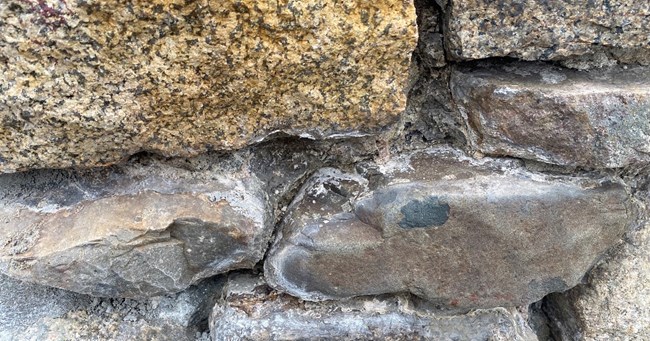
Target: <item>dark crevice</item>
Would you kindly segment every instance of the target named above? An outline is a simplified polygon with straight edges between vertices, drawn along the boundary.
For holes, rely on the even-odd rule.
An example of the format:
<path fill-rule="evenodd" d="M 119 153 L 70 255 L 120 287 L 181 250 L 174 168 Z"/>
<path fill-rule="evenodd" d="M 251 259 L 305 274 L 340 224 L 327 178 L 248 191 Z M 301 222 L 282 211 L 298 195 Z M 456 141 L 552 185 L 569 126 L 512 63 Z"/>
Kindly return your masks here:
<path fill-rule="evenodd" d="M 548 316 L 547 316 L 542 308 L 544 299 L 543 299 L 529 305 L 528 310 L 528 324 L 530 328 L 534 331 L 539 341 L 557 341 L 552 336 L 550 328 L 551 328 Z"/>
<path fill-rule="evenodd" d="M 351 171 L 357 163 L 373 159 L 377 154 L 376 137 L 354 138 L 337 141 L 318 141 L 306 140 L 293 137 L 285 137 L 285 138 L 255 149 L 251 161 L 251 170 L 265 185 L 265 189 L 269 196 L 270 207 L 273 211 L 273 229 L 263 257 L 255 266 L 256 271 L 263 272 L 263 265 L 276 239 L 281 231 L 282 225 L 291 204 L 296 198 L 300 191 L 313 175 L 320 169 L 327 167 L 333 167 L 346 171 Z"/>
<path fill-rule="evenodd" d="M 563 293 L 554 293 L 546 296 L 540 303 L 541 312 L 546 318 L 548 329 L 548 336 L 547 340 L 558 341 L 575 341 L 582 340 L 582 330 L 573 314 L 573 312 L 569 302 Z"/>

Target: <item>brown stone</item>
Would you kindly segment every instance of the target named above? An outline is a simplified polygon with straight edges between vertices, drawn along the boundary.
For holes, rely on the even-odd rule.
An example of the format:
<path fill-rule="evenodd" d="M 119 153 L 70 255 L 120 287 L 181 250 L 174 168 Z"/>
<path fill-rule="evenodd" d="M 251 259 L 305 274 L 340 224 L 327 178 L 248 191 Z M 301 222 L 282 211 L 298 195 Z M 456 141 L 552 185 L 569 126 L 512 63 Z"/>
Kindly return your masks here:
<path fill-rule="evenodd" d="M 503 65 L 480 63 L 477 65 L 457 68 L 451 73 L 451 87 L 454 100 L 466 122 L 470 145 L 483 153 L 513 156 L 562 165 L 602 168 L 616 168 L 650 161 L 650 69 L 643 67 L 632 67 L 587 71 L 578 71 L 537 63 L 514 63 Z"/>
<path fill-rule="evenodd" d="M 343 299 L 356 296 L 403 292 L 409 292 L 445 309 L 465 309 L 525 305 L 538 300 L 551 292 L 563 291 L 577 284 L 599 257 L 620 238 L 628 223 L 627 194 L 621 185 L 604 178 L 596 179 L 581 177 L 553 177 L 525 171 L 514 162 L 489 159 L 474 161 L 451 149 L 434 149 L 389 160 L 386 164 L 361 167 L 368 178 L 331 169 L 321 170 L 302 188 L 284 220 L 281 232 L 265 261 L 265 276 L 272 287 L 307 300 Z"/>
<path fill-rule="evenodd" d="M 372 1 L 194 1 L 166 0 L 125 2 L 116 0 L 65 1 L 9 0 L 0 3 L 0 135 L 0 171 L 7 172 L 36 168 L 84 167 L 111 164 L 139 151 L 153 151 L 169 156 L 187 156 L 214 149 L 236 149 L 261 140 L 276 132 L 315 138 L 370 134 L 395 121 L 405 105 L 408 70 L 417 37 L 414 6 L 410 0 Z"/>
<path fill-rule="evenodd" d="M 244 167 L 225 170 L 214 167 L 192 170 L 155 159 L 145 158 L 140 162 L 133 162 L 122 166 L 90 171 L 36 171 L 3 175 L 0 179 L 0 271 L 14 278 L 96 296 L 125 297 L 146 297 L 181 291 L 199 280 L 235 269 L 251 268 L 263 257 L 272 231 L 271 214 L 261 182 Z"/>

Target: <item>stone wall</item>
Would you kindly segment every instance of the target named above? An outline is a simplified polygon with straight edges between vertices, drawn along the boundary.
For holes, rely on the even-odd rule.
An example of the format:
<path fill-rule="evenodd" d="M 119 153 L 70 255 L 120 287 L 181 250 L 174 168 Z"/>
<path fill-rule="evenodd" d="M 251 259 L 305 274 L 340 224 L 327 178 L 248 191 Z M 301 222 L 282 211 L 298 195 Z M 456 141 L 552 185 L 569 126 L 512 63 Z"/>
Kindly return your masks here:
<path fill-rule="evenodd" d="M 644 1 L 431 0 L 347 1 L 6 0 L 0 3 L 0 251 L 0 340 L 291 340 L 314 339 L 377 340 L 650 340 L 650 250 L 647 206 L 650 201 L 650 5 Z"/>

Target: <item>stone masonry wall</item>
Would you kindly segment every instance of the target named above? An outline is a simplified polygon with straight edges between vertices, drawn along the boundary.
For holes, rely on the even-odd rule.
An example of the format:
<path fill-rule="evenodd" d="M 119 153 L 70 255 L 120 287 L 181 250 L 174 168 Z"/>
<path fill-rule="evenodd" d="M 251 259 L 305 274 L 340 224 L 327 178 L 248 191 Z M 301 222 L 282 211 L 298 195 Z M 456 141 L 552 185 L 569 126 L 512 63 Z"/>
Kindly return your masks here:
<path fill-rule="evenodd" d="M 650 185 L 650 2 L 628 0 L 551 1 L 531 0 L 351 0 L 259 1 L 237 0 L 0 0 L 0 340 L 650 340 Z"/>

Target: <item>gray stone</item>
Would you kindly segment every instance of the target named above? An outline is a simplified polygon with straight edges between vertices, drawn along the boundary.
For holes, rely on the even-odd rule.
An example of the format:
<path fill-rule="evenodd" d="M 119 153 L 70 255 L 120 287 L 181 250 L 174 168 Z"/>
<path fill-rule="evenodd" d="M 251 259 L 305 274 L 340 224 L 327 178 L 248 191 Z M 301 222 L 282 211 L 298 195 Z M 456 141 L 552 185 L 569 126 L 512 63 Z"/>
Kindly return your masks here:
<path fill-rule="evenodd" d="M 646 1 L 625 0 L 611 1 L 549 1 L 527 0 L 494 1 L 472 0 L 454 0 L 446 8 L 445 39 L 450 56 L 457 59 L 479 59 L 491 57 L 514 57 L 527 60 L 557 60 L 588 56 L 592 59 L 612 59 L 627 63 L 635 63 L 650 64 L 650 45 L 648 45 L 648 32 L 650 32 L 650 4 Z"/>
<path fill-rule="evenodd" d="M 117 297 L 145 297 L 181 291 L 199 280 L 235 269 L 252 268 L 263 256 L 272 233 L 273 218 L 261 182 L 250 173 L 247 165 L 212 155 L 195 159 L 165 161 L 157 158 L 143 157 L 121 166 L 87 171 L 34 171 L 0 176 L 0 271 L 12 277 L 91 295 Z"/>
<path fill-rule="evenodd" d="M 438 68 L 446 65 L 443 41 L 443 36 L 440 25 L 441 15 L 438 10 L 431 2 L 424 0 L 415 1 L 415 5 L 418 16 L 417 18 L 418 28 L 418 43 L 415 52 L 415 54 L 420 65 L 426 68 Z"/>
<path fill-rule="evenodd" d="M 207 328 L 207 319 L 224 282 L 221 278 L 206 280 L 180 293 L 144 300 L 100 298 L 90 296 L 18 281 L 0 274 L 0 340 L 117 340 L 195 340 L 197 333 L 203 337 Z"/>
<path fill-rule="evenodd" d="M 62 316 L 69 311 L 74 310 L 85 304 L 89 304 L 92 299 L 91 297 L 48 287 L 22 282 L 0 274 L 0 340 L 11 340 L 16 339 L 15 335 L 22 331 L 36 321 L 46 318 L 54 318 Z"/>
<path fill-rule="evenodd" d="M 437 144 L 450 142 L 458 146 L 465 145 L 465 124 L 453 103 L 449 89 L 449 68 L 433 69 L 420 73 L 420 77 L 410 90 L 407 107 L 401 117 L 404 138 L 393 145 L 398 148 L 405 146 L 422 149 L 429 147 L 433 143 Z"/>
<path fill-rule="evenodd" d="M 650 226 L 646 226 L 642 229 L 631 233 L 624 244 L 617 248 L 611 257 L 590 272 L 585 285 L 581 285 L 563 294 L 550 295 L 544 302 L 544 308 L 551 321 L 552 328 L 557 339 L 572 340 L 624 340 L 645 339 L 650 333 L 650 271 Z"/>
<path fill-rule="evenodd" d="M 457 68 L 451 73 L 451 87 L 454 100 L 467 124 L 469 142 L 472 147 L 484 153 L 496 155 L 508 155 L 561 165 L 602 168 L 616 168 L 650 161 L 650 69 L 642 67 L 629 67 L 585 72 L 566 69 L 539 63 L 514 63 L 503 65 L 480 63 L 477 65 Z"/>
<path fill-rule="evenodd" d="M 398 292 L 409 292 L 446 309 L 464 309 L 527 305 L 552 292 L 563 291 L 577 284 L 603 253 L 619 239 L 628 224 L 628 197 L 622 185 L 605 178 L 548 176 L 523 170 L 516 162 L 490 159 L 473 160 L 452 149 L 433 149 L 400 156 L 378 165 L 370 164 L 358 167 L 365 176 L 325 168 L 316 174 L 303 187 L 290 207 L 279 234 L 265 262 L 265 274 L 270 286 L 304 299 L 317 301 Z"/>
<path fill-rule="evenodd" d="M 270 290 L 260 278 L 240 275 L 230 279 L 224 290 L 223 300 L 215 306 L 210 321 L 212 340 L 430 340 L 537 340 L 526 324 L 523 315 L 515 309 L 498 308 L 487 310 L 480 310 L 457 316 L 439 316 L 432 312 L 416 309 L 406 296 L 389 297 L 373 297 L 354 299 L 343 302 L 326 302 L 318 303 L 301 301 L 293 297 Z"/>

